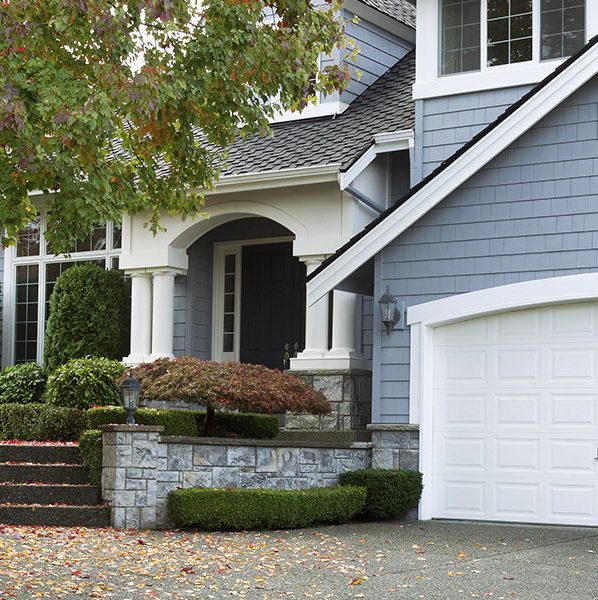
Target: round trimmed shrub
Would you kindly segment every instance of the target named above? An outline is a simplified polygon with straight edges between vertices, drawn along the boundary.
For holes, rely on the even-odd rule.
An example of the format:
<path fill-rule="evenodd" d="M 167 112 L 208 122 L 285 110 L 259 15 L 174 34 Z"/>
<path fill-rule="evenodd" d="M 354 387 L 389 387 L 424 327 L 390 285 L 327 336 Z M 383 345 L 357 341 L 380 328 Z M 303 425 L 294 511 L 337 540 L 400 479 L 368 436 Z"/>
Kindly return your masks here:
<path fill-rule="evenodd" d="M 82 409 L 87 409 L 95 405 L 117 405 L 120 400 L 120 391 L 117 381 L 126 368 L 120 362 L 102 357 L 86 356 L 86 357 L 74 359 L 57 368 L 48 379 L 45 397 L 47 403 L 52 405 Z"/>
<path fill-rule="evenodd" d="M 0 404 L 14 403 L 18 403 L 22 404 L 39 402 L 44 392 L 46 381 L 46 377 L 42 368 L 36 363 L 23 363 L 5 368 L 0 374 Z"/>
<path fill-rule="evenodd" d="M 129 335 L 128 296 L 125 282 L 118 271 L 108 271 L 95 265 L 86 264 L 73 267 L 64 272 L 57 280 L 50 298 L 50 314 L 46 328 L 44 352 L 44 365 L 49 373 L 71 359 L 90 355 L 106 357 L 112 359 L 120 359 L 126 354 Z"/>

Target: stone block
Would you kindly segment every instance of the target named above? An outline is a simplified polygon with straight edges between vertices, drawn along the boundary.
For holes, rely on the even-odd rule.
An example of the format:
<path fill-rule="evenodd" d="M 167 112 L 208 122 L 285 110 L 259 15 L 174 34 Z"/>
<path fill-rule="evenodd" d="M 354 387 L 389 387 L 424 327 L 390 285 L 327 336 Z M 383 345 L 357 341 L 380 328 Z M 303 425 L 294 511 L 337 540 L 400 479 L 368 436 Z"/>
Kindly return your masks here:
<path fill-rule="evenodd" d="M 167 497 L 170 491 L 177 489 L 179 486 L 178 482 L 157 482 L 156 495 L 157 499 L 162 499 Z"/>
<path fill-rule="evenodd" d="M 114 494 L 113 501 L 113 505 L 116 507 L 131 507 L 135 506 L 135 496 L 136 492 L 132 490 L 128 491 L 120 490 Z"/>
<path fill-rule="evenodd" d="M 351 464 L 351 470 L 357 470 L 364 469 L 368 467 L 368 451 L 357 451 L 353 453 Z"/>
<path fill-rule="evenodd" d="M 213 477 L 212 484 L 214 488 L 238 487 L 240 471 L 238 467 L 214 467 L 212 473 Z"/>
<path fill-rule="evenodd" d="M 144 479 L 144 470 L 140 468 L 134 467 L 136 468 L 127 468 L 126 470 L 126 474 L 127 478 L 138 479 Z"/>
<path fill-rule="evenodd" d="M 147 493 L 144 489 L 144 491 L 136 491 L 135 496 L 135 506 L 138 507 L 147 507 L 148 505 L 148 498 Z"/>
<path fill-rule="evenodd" d="M 140 509 L 135 507 L 136 508 L 126 508 L 126 521 L 125 527 L 128 529 L 139 529 L 141 522 L 141 514 Z"/>
<path fill-rule="evenodd" d="M 255 488 L 270 488 L 270 483 L 271 479 L 267 473 L 261 473 L 250 472 L 246 473 L 240 473 L 238 483 L 239 487 L 244 488 L 250 489 Z"/>
<path fill-rule="evenodd" d="M 316 415 L 312 415 L 302 414 L 300 418 L 300 428 L 304 430 L 320 430 L 320 417 Z"/>
<path fill-rule="evenodd" d="M 111 510 L 111 523 L 112 527 L 121 529 L 126 527 L 126 508 L 118 507 L 113 507 Z"/>
<path fill-rule="evenodd" d="M 226 454 L 227 446 L 198 445 L 194 445 L 193 456 L 193 464 L 199 466 L 226 466 Z"/>
<path fill-rule="evenodd" d="M 102 436 L 103 447 L 110 446 L 115 446 L 117 440 L 116 436 L 116 432 L 104 432 L 103 431 Z"/>
<path fill-rule="evenodd" d="M 393 449 L 388 448 L 382 449 L 378 448 L 374 448 L 372 452 L 372 468 L 377 469 L 390 469 L 395 468 L 395 460 L 394 456 L 397 451 Z"/>
<path fill-rule="evenodd" d="M 334 449 L 321 449 L 320 454 L 320 471 L 323 473 L 335 473 L 334 458 Z"/>
<path fill-rule="evenodd" d="M 133 441 L 132 433 L 128 432 L 115 432 L 115 445 L 131 445 Z"/>
<path fill-rule="evenodd" d="M 351 458 L 353 454 L 354 451 L 348 448 L 338 448 L 334 450 L 334 455 L 335 459 L 340 459 Z"/>
<path fill-rule="evenodd" d="M 407 470 L 412 471 L 419 471 L 419 451 L 415 450 L 398 450 L 398 468 Z"/>
<path fill-rule="evenodd" d="M 168 461 L 167 457 L 158 457 L 156 460 L 156 470 L 159 471 L 166 471 L 167 469 L 167 461 Z"/>
<path fill-rule="evenodd" d="M 320 416 L 319 428 L 323 431 L 334 431 L 338 429 L 338 414 L 334 412 L 328 414 Z"/>
<path fill-rule="evenodd" d="M 300 448 L 277 448 L 277 472 L 280 476 L 287 477 L 293 477 L 298 475 L 299 471 L 299 460 Z"/>
<path fill-rule="evenodd" d="M 177 471 L 159 471 L 157 474 L 157 481 L 170 482 L 179 482 L 181 477 L 181 472 Z"/>
<path fill-rule="evenodd" d="M 317 464 L 319 456 L 318 455 L 318 450 L 312 449 L 303 448 L 300 451 L 299 463 L 304 464 Z"/>
<path fill-rule="evenodd" d="M 116 468 L 116 446 L 103 446 L 102 463 L 102 468 Z"/>
<path fill-rule="evenodd" d="M 164 443 L 158 443 L 157 448 L 157 457 L 160 458 L 167 458 L 168 454 L 168 444 Z"/>
<path fill-rule="evenodd" d="M 352 470 L 353 466 L 353 460 L 351 456 L 347 458 L 340 458 L 335 461 L 335 473 L 340 473 Z"/>
<path fill-rule="evenodd" d="M 410 448 L 414 450 L 419 450 L 419 432 L 414 431 L 410 431 Z"/>
<path fill-rule="evenodd" d="M 270 472 L 275 473 L 277 470 L 277 453 L 275 449 L 266 447 L 256 447 L 256 472 Z"/>
<path fill-rule="evenodd" d="M 308 473 L 307 476 L 307 485 L 309 488 L 316 487 L 324 487 L 324 478 L 323 474 L 319 473 Z"/>
<path fill-rule="evenodd" d="M 153 529 L 157 527 L 156 514 L 156 510 L 155 506 L 149 507 L 141 508 L 140 513 L 140 528 Z"/>
<path fill-rule="evenodd" d="M 339 415 L 338 424 L 338 428 L 343 431 L 348 431 L 352 430 L 353 421 L 351 416 L 343 416 Z"/>
<path fill-rule="evenodd" d="M 183 472 L 182 485 L 185 488 L 199 487 L 204 488 L 212 487 L 213 478 L 212 476 L 212 468 L 205 468 L 201 469 L 196 469 L 193 471 Z"/>
<path fill-rule="evenodd" d="M 133 490 L 137 491 L 141 490 L 146 491 L 146 484 L 148 482 L 144 479 L 126 479 L 126 490 Z"/>
<path fill-rule="evenodd" d="M 317 473 L 319 472 L 318 465 L 316 464 L 300 464 L 300 474 L 313 473 Z"/>
<path fill-rule="evenodd" d="M 386 448 L 409 449 L 411 445 L 411 439 L 410 435 L 412 432 L 408 430 L 403 431 L 376 431 L 372 432 L 372 443 L 375 448 Z"/>
<path fill-rule="evenodd" d="M 323 393 L 330 402 L 339 402 L 343 400 L 343 375 L 332 374 L 330 375 L 313 375 L 312 385 L 314 389 Z"/>
<path fill-rule="evenodd" d="M 116 446 L 113 456 L 114 456 L 115 465 L 117 468 L 122 467 L 133 467 L 137 466 L 133 461 L 132 454 L 133 450 L 133 446 L 126 446 Z"/>
<path fill-rule="evenodd" d="M 294 477 L 288 479 L 284 488 L 281 489 L 299 490 L 308 489 L 310 486 L 308 477 Z"/>
<path fill-rule="evenodd" d="M 157 445 L 149 441 L 137 441 L 132 447 L 131 466 L 142 468 L 156 468 L 157 454 Z"/>
<path fill-rule="evenodd" d="M 179 470 L 184 471 L 192 470 L 193 458 L 193 446 L 189 444 L 169 444 L 168 452 L 167 467 L 168 470 Z"/>
<path fill-rule="evenodd" d="M 229 446 L 227 449 L 227 466 L 243 466 L 256 467 L 256 448 L 249 446 Z"/>

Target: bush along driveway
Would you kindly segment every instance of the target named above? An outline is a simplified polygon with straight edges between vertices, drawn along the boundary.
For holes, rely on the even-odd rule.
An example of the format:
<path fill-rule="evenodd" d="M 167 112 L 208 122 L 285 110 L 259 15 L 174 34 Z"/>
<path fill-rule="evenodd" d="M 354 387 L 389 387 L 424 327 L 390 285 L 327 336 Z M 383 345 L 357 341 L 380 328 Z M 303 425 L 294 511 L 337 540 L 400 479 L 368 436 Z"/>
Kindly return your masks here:
<path fill-rule="evenodd" d="M 430 522 L 379 522 L 287 531 L 248 533 L 218 533 L 137 531 L 133 530 L 0 527 L 0 598 L 111 598 L 115 599 L 182 598 L 273 600 L 314 598 L 390 600 L 395 598 L 437 600 L 472 598 L 543 600 L 548 598 L 574 600 L 595 600 L 598 563 L 598 533 L 595 529 L 523 527 L 497 525 Z"/>

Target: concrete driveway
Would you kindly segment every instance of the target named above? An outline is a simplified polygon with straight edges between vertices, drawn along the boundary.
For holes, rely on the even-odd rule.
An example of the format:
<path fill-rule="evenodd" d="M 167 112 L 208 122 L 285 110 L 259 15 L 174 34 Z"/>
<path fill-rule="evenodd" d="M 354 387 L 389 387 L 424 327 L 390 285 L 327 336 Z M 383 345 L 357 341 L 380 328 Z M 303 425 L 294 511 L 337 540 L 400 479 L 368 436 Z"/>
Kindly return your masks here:
<path fill-rule="evenodd" d="M 114 598 L 122 600 L 183 598 L 273 600 L 293 598 L 368 599 L 452 599 L 479 598 L 533 600 L 598 599 L 598 529 L 531 527 L 450 522 L 394 522 L 327 527 L 285 532 L 227 533 L 126 531 L 103 529 L 32 528 L 0 526 L 0 600 L 11 598 Z"/>

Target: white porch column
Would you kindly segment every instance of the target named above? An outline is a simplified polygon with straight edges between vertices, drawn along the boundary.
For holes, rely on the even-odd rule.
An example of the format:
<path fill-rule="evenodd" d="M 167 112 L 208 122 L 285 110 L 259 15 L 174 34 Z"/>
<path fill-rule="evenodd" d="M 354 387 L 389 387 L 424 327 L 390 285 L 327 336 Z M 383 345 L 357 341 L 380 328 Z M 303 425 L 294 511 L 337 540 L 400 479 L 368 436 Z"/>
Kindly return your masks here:
<path fill-rule="evenodd" d="M 305 329 L 305 349 L 298 355 L 297 359 L 291 359 L 291 368 L 293 368 L 293 362 L 308 359 L 318 359 L 323 357 L 328 351 L 329 309 L 329 305 L 328 296 L 324 296 L 313 305 L 306 308 Z M 300 257 L 300 260 L 306 264 L 307 275 L 313 272 L 321 263 L 325 259 L 324 255 L 314 257 Z"/>
<path fill-rule="evenodd" d="M 152 319 L 152 335 L 151 354 L 150 359 L 153 360 L 162 357 L 173 357 L 174 303 L 174 286 L 176 272 L 165 270 L 153 272 L 153 296 Z"/>
<path fill-rule="evenodd" d="M 332 347 L 330 353 L 330 357 L 350 359 L 354 357 L 357 351 L 356 344 L 356 310 L 359 303 L 357 294 L 334 290 L 333 297 Z"/>
<path fill-rule="evenodd" d="M 147 360 L 151 352 L 152 308 L 152 278 L 151 273 L 141 272 L 134 272 L 130 274 L 131 280 L 131 322 L 130 345 L 130 354 L 122 360 L 127 364 L 138 364 Z"/>

